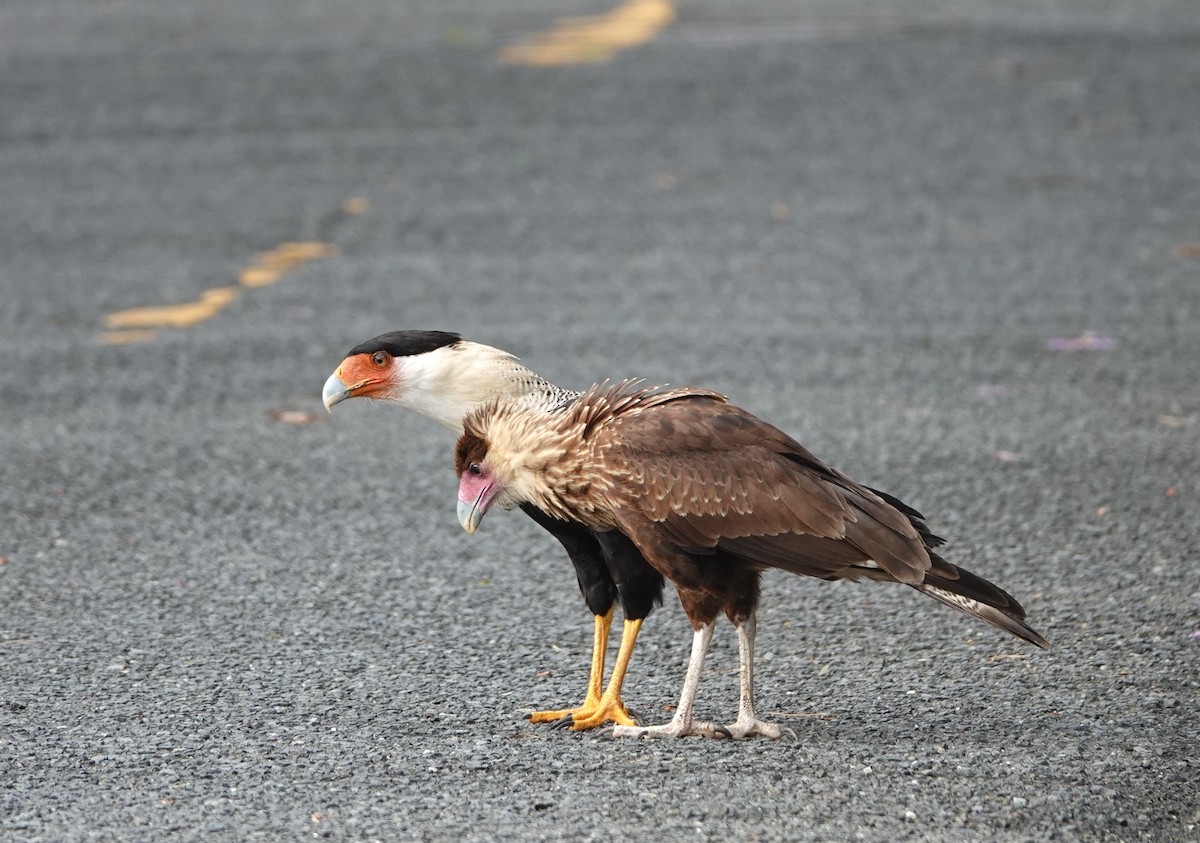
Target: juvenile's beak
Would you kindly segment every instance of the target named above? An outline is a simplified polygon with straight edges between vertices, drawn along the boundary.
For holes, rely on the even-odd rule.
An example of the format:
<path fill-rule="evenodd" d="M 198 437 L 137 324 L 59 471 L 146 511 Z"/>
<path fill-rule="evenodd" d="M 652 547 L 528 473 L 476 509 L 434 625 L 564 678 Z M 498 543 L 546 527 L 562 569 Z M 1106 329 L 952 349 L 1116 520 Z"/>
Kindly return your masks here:
<path fill-rule="evenodd" d="M 482 518 L 482 514 L 479 513 L 474 503 L 460 500 L 457 505 L 458 520 L 465 531 L 469 534 L 474 534 Z"/>
<path fill-rule="evenodd" d="M 487 511 L 489 504 L 485 500 L 490 487 L 484 487 L 474 501 L 459 499 L 457 506 L 458 520 L 465 531 L 469 534 L 474 534 Z"/>
<path fill-rule="evenodd" d="M 333 406 L 353 396 L 352 388 L 346 386 L 339 376 L 340 369 L 328 377 L 323 387 L 322 400 L 327 410 L 331 411 Z"/>

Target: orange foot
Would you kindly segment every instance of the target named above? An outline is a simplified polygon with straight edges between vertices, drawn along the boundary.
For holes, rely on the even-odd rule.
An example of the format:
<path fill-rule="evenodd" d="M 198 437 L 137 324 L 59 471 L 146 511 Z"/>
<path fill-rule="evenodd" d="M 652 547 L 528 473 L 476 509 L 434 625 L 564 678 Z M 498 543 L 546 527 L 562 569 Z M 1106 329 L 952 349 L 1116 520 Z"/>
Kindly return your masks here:
<path fill-rule="evenodd" d="M 572 731 L 583 731 L 593 729 L 608 723 L 632 727 L 639 725 L 641 721 L 627 709 L 619 695 L 605 695 L 594 708 L 589 711 L 577 710 L 570 721 L 565 719 L 560 721 L 561 726 L 569 727 Z"/>
<path fill-rule="evenodd" d="M 579 707 L 572 709 L 553 710 L 531 711 L 526 718 L 533 723 L 544 723 L 548 722 L 557 723 L 565 720 L 570 721 L 578 717 L 586 716 L 599 707 L 599 699 L 590 696 Z"/>

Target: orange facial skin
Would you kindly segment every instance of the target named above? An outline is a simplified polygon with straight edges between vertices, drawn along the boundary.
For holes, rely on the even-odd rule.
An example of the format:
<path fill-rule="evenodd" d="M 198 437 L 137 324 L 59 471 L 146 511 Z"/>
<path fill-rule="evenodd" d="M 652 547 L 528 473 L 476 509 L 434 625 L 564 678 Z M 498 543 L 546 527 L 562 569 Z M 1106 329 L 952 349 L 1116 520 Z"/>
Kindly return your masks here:
<path fill-rule="evenodd" d="M 383 398 L 399 387 L 396 359 L 386 351 L 371 352 L 346 357 L 326 383 L 323 396 L 327 409 L 335 404 L 352 397 Z"/>

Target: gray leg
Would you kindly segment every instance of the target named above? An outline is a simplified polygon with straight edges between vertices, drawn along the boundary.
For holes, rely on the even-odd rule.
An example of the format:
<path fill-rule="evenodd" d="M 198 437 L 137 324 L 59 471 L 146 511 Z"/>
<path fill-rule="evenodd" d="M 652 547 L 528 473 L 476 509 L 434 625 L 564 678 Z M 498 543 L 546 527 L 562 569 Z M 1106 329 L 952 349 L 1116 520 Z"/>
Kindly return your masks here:
<path fill-rule="evenodd" d="M 755 715 L 753 678 L 754 656 L 754 644 L 756 632 L 756 616 L 753 614 L 737 626 L 739 645 L 739 658 L 740 664 L 739 679 L 740 691 L 739 712 L 737 720 L 726 727 L 730 737 L 737 739 L 758 735 L 774 739 L 781 738 L 781 730 L 777 725 L 759 720 Z"/>

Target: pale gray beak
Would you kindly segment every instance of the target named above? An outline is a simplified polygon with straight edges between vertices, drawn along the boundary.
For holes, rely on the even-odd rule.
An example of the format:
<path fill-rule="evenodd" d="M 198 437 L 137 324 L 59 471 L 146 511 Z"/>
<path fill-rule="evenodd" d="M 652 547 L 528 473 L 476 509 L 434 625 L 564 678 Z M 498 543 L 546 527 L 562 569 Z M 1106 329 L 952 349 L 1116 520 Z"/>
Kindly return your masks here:
<path fill-rule="evenodd" d="M 323 389 L 322 398 L 324 405 L 329 412 L 334 405 L 348 398 L 352 397 L 352 389 L 345 385 L 336 372 L 326 380 Z"/>
<path fill-rule="evenodd" d="M 483 495 L 482 491 L 480 495 L 475 501 L 458 500 L 457 508 L 458 519 L 465 532 L 474 535 L 487 510 L 479 505 Z"/>

